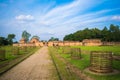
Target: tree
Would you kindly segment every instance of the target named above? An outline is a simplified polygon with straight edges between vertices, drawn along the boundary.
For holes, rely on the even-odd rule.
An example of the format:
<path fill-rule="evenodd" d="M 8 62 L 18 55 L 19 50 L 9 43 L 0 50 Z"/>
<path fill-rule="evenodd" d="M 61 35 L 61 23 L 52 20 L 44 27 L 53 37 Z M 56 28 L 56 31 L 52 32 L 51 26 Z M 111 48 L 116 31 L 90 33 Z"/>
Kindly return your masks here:
<path fill-rule="evenodd" d="M 15 38 L 15 34 L 8 34 L 8 35 L 7 39 L 9 44 L 13 44 L 13 39 Z"/>
<path fill-rule="evenodd" d="M 7 45 L 8 45 L 8 40 L 4 37 L 0 37 L 0 46 Z"/>
<path fill-rule="evenodd" d="M 26 31 L 23 31 L 22 34 L 22 38 L 26 39 L 27 43 L 28 42 L 31 35 L 31 34 Z"/>
<path fill-rule="evenodd" d="M 111 41 L 120 41 L 119 35 L 120 37 L 120 31 L 119 26 L 116 26 L 112 24 L 111 23 L 109 31 L 112 33 L 110 35 Z"/>
<path fill-rule="evenodd" d="M 74 40 L 74 35 L 72 34 L 68 34 L 70 35 L 66 35 L 64 38 L 65 41 L 69 41 L 67 40 L 72 41 Z"/>
<path fill-rule="evenodd" d="M 64 40 L 72 41 L 70 40 L 75 41 L 82 41 L 84 39 L 101 39 L 103 41 L 110 41 L 119 42 L 120 40 L 120 36 L 119 38 L 120 34 L 120 26 L 111 24 L 108 30 L 107 27 L 104 27 L 103 30 L 101 30 L 97 28 L 91 28 L 93 29 L 85 28 L 84 30 L 80 30 L 72 34 L 65 35 Z"/>
<path fill-rule="evenodd" d="M 93 38 L 96 38 L 101 39 L 102 35 L 101 34 L 101 30 L 97 29 L 99 28 L 95 28 L 90 30 L 92 31 L 94 35 Z"/>
<path fill-rule="evenodd" d="M 59 41 L 59 38 L 56 38 L 52 37 L 48 40 L 51 41 Z"/>

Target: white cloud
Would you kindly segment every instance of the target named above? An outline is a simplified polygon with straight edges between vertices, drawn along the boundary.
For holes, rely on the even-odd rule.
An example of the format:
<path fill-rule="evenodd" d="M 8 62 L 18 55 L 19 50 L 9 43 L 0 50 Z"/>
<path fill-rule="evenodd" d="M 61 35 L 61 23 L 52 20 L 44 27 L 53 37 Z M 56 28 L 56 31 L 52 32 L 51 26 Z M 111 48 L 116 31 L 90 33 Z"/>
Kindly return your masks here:
<path fill-rule="evenodd" d="M 113 16 L 112 19 L 115 20 L 120 21 L 120 16 Z"/>
<path fill-rule="evenodd" d="M 14 17 L 18 20 L 23 21 L 29 21 L 34 20 L 34 17 L 31 15 L 21 15 Z"/>
<path fill-rule="evenodd" d="M 104 14 L 114 11 L 113 9 L 97 11 L 88 11 L 88 9 L 90 9 L 101 3 L 106 0 L 101 1 L 91 0 L 75 0 L 75 1 L 69 4 L 67 4 L 60 6 L 54 7 L 51 9 L 52 8 L 48 8 L 52 6 L 53 5 L 44 8 L 45 12 L 42 13 L 37 10 L 35 13 L 36 14 L 28 15 L 20 15 L 16 16 L 16 21 L 24 23 L 25 24 L 18 24 L 18 26 L 23 26 L 22 30 L 24 28 L 31 32 L 32 34 L 36 34 L 45 35 L 46 38 L 47 34 L 49 36 L 55 36 L 60 37 L 70 33 L 74 32 L 79 29 L 84 29 L 84 27 L 89 27 L 91 25 L 93 26 L 97 24 L 104 24 L 104 22 L 108 22 L 110 21 L 112 16 L 111 15 L 107 15 L 107 16 Z M 115 16 L 111 19 L 117 20 L 120 20 L 120 16 Z M 33 21 L 32 22 L 28 22 L 31 21 Z M 34 21 L 31 20 L 36 20 Z M 35 16 L 32 16 L 33 15 Z"/>
<path fill-rule="evenodd" d="M 44 19 L 47 25 L 50 24 L 51 25 L 60 23 L 60 24 L 65 21 L 68 20 L 70 19 L 68 18 L 70 18 L 77 15 L 78 14 L 80 14 L 89 8 L 90 8 L 98 4 L 98 2 L 97 4 L 95 0 L 87 0 L 87 2 L 84 0 L 75 0 L 75 1 L 69 4 L 63 6 L 59 6 L 54 8 L 44 15 L 43 19 Z M 83 7 L 84 5 L 84 9 Z"/>
<path fill-rule="evenodd" d="M 63 35 L 71 33 L 73 32 L 77 30 L 78 30 L 78 26 L 84 27 L 83 26 L 87 27 L 85 26 L 91 24 L 95 24 L 93 23 L 98 22 L 104 21 L 109 18 L 107 17 L 101 17 L 97 16 L 111 11 L 112 10 L 103 10 L 95 12 L 87 13 L 81 13 L 83 12 L 87 10 L 87 9 L 92 7 L 100 3 L 93 2 L 95 1 L 93 0 L 88 0 L 87 2 L 82 0 L 77 0 L 69 4 L 67 4 L 63 6 L 59 6 L 54 8 L 42 16 L 37 19 L 35 24 L 32 25 L 35 26 L 40 34 L 43 33 L 47 32 L 51 32 L 58 36 L 65 36 Z M 93 4 L 95 5 L 90 5 Z M 84 9 L 83 7 L 84 5 Z"/>

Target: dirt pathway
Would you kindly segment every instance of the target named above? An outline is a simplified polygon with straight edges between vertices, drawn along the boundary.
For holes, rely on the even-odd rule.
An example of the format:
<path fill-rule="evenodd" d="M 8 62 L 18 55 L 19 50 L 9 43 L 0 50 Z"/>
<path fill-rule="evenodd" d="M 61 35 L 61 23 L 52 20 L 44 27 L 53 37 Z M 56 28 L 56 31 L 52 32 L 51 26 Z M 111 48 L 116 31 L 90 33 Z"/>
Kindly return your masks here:
<path fill-rule="evenodd" d="M 5 73 L 1 76 L 0 75 L 0 80 L 58 80 L 57 74 L 55 70 L 55 67 L 54 67 L 51 59 L 48 53 L 48 49 L 47 47 L 43 47 L 34 54 L 19 64 L 10 70 Z"/>

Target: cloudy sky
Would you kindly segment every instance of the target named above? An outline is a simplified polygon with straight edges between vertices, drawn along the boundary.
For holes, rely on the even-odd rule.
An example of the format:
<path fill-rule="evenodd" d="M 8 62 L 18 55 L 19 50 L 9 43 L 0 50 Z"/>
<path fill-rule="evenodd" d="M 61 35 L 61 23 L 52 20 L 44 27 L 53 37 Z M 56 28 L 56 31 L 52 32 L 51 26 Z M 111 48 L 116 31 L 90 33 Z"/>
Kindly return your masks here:
<path fill-rule="evenodd" d="M 28 32 L 32 35 L 37 35 L 39 36 L 41 40 L 47 40 L 51 37 L 57 37 L 62 40 L 65 35 L 68 34 L 75 32 L 75 31 L 83 29 L 87 27 L 90 28 L 96 27 L 100 29 L 101 29 L 105 26 L 107 26 L 107 27 L 111 24 L 120 25 L 120 7 L 119 0 L 0 0 L 0 36 L 2 36 L 6 37 L 9 33 L 13 33 L 16 34 L 16 38 L 18 41 L 21 37 L 22 31 L 26 30 Z"/>

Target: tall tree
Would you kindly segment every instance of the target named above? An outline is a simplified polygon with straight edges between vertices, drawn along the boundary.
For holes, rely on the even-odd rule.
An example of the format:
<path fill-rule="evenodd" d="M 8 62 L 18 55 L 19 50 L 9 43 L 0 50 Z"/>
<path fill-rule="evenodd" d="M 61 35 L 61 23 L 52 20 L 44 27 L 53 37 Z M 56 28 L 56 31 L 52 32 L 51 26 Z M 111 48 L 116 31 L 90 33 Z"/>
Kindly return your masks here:
<path fill-rule="evenodd" d="M 110 33 L 107 27 L 106 26 L 102 29 L 101 34 L 102 32 L 102 41 L 109 41 L 109 35 Z"/>
<path fill-rule="evenodd" d="M 100 39 L 103 41 L 113 41 L 117 42 L 120 41 L 120 36 L 119 38 L 120 34 L 120 26 L 116 25 L 118 26 L 111 24 L 109 28 L 109 29 L 106 27 L 103 28 L 103 30 L 97 29 L 99 28 L 94 28 L 90 29 L 86 28 L 84 30 L 80 30 L 72 34 L 69 34 L 64 37 L 64 40 L 72 41 L 70 40 L 75 41 L 82 41 L 84 39 L 97 39 L 95 38 Z"/>
<path fill-rule="evenodd" d="M 8 39 L 9 44 L 13 44 L 13 39 L 15 38 L 15 34 L 8 34 L 7 41 Z"/>
<path fill-rule="evenodd" d="M 4 37 L 0 37 L 0 46 L 7 45 L 8 45 L 8 40 Z"/>
<path fill-rule="evenodd" d="M 56 38 L 52 37 L 48 40 L 51 41 L 59 41 L 59 38 Z"/>
<path fill-rule="evenodd" d="M 110 30 L 108 30 L 112 33 L 111 34 L 110 36 L 112 41 L 120 41 L 119 35 L 120 37 L 120 31 L 119 26 L 116 26 L 112 24 L 110 26 Z"/>
<path fill-rule="evenodd" d="M 26 30 L 22 32 L 22 38 L 26 39 L 27 43 L 28 42 L 31 35 L 30 32 L 29 34 Z"/>

